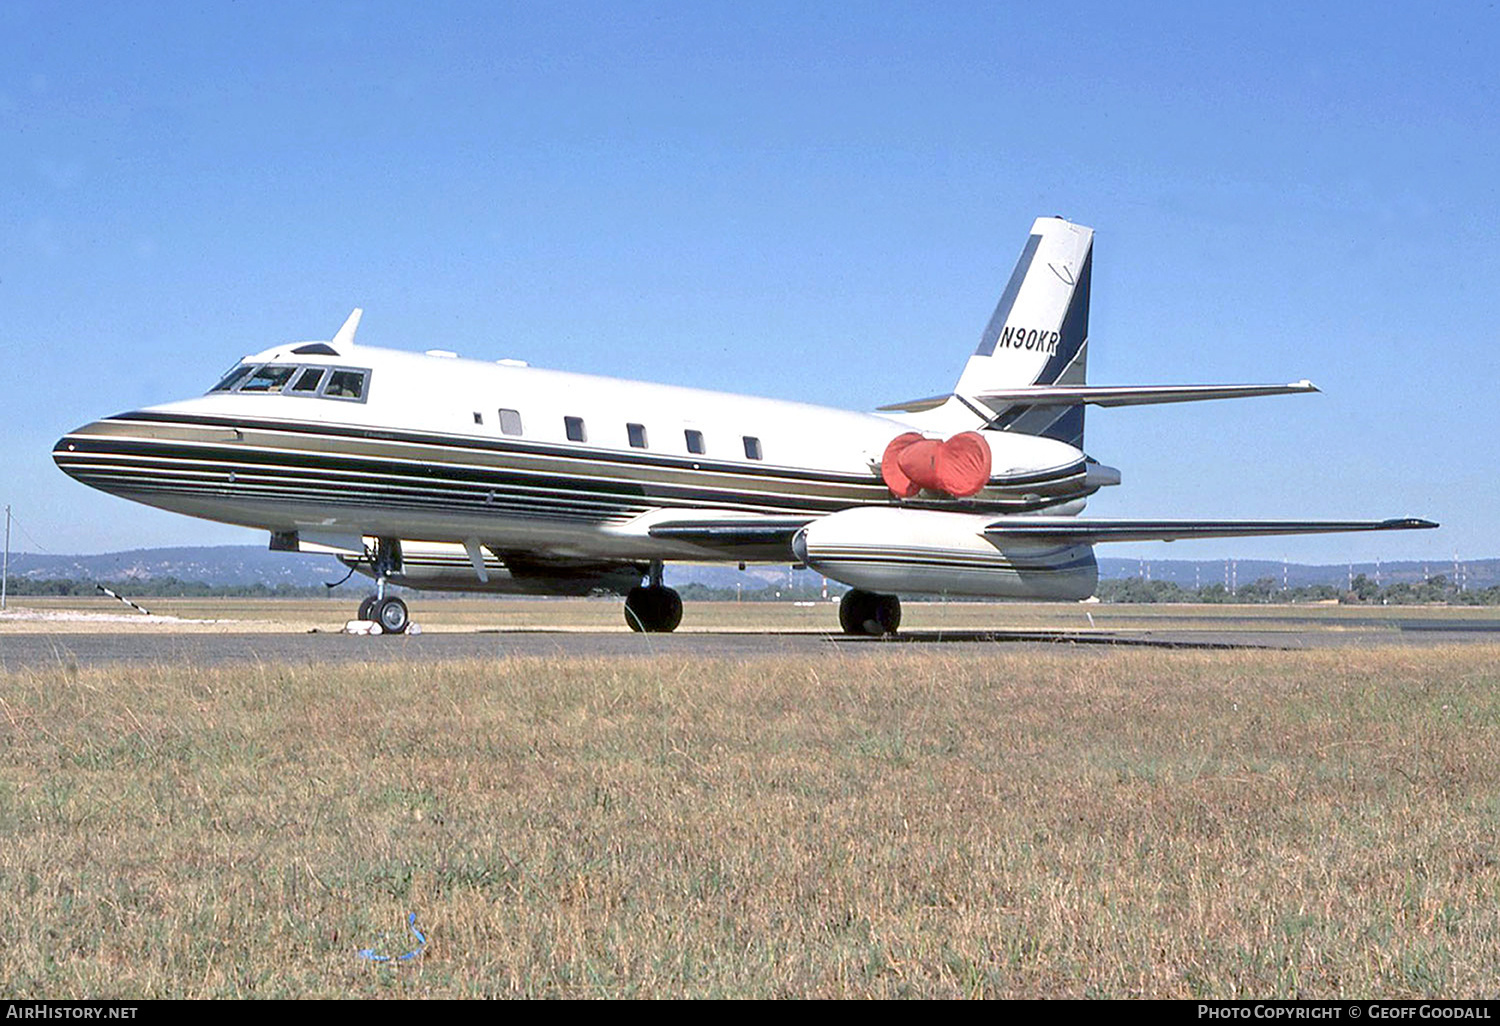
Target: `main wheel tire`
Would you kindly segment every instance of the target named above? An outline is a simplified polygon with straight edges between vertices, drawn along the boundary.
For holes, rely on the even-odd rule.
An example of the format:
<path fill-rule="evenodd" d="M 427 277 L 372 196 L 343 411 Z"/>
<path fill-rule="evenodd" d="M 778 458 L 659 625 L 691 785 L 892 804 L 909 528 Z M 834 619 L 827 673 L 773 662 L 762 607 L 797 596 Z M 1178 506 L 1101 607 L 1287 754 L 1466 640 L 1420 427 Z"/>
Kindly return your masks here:
<path fill-rule="evenodd" d="M 368 621 L 372 619 L 374 608 L 378 600 L 376 596 L 371 595 L 362 600 L 358 608 L 357 620 Z"/>
<path fill-rule="evenodd" d="M 867 629 L 873 624 L 879 628 L 871 633 L 882 635 L 895 634 L 899 628 L 901 620 L 901 607 L 899 598 L 894 595 L 881 595 L 876 597 L 876 601 L 872 616 L 866 625 Z"/>
<path fill-rule="evenodd" d="M 670 588 L 663 587 L 658 589 L 663 593 L 659 610 L 658 632 L 672 632 L 680 625 L 683 614 L 683 604 L 679 593 Z"/>
<path fill-rule="evenodd" d="M 846 635 L 861 635 L 866 633 L 863 626 L 868 617 L 868 611 L 875 596 L 862 590 L 854 589 L 845 593 L 840 602 L 839 609 L 839 620 L 841 628 Z"/>
<path fill-rule="evenodd" d="M 636 587 L 625 597 L 624 616 L 627 623 L 633 631 L 655 633 L 671 632 L 680 624 L 683 610 L 681 598 L 675 590 L 662 586 L 650 587 Z"/>
<path fill-rule="evenodd" d="M 899 597 L 892 595 L 880 595 L 855 589 L 846 593 L 840 603 L 839 612 L 840 625 L 844 633 L 852 635 L 879 636 L 895 633 L 899 627 L 901 616 Z"/>
<path fill-rule="evenodd" d="M 375 617 L 383 631 L 388 634 L 397 634 L 404 633 L 409 625 L 409 614 L 406 604 L 401 599 L 392 597 L 380 602 L 375 610 Z"/>

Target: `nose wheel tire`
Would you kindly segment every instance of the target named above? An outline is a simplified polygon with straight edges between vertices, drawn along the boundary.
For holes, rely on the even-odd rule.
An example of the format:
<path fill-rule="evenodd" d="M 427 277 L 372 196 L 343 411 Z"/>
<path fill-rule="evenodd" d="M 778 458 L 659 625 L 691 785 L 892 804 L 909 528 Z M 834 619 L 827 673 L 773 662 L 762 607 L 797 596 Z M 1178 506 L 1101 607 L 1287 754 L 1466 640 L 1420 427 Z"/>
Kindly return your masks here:
<path fill-rule="evenodd" d="M 901 621 L 901 610 L 899 598 L 893 595 L 880 595 L 856 589 L 846 593 L 840 603 L 839 614 L 840 625 L 844 633 L 852 635 L 882 636 L 896 633 Z"/>
<path fill-rule="evenodd" d="M 376 596 L 371 595 L 363 599 L 359 605 L 357 619 L 365 621 L 373 619 L 373 612 L 378 600 Z"/>
<path fill-rule="evenodd" d="M 392 597 L 379 602 L 374 610 L 374 618 L 379 624 L 383 632 L 387 634 L 400 634 L 406 631 L 410 623 L 408 610 L 406 604 L 401 599 Z"/>
<path fill-rule="evenodd" d="M 680 624 L 683 610 L 681 598 L 675 590 L 660 585 L 633 588 L 626 597 L 624 608 L 625 620 L 632 630 L 637 632 L 660 633 L 671 632 Z"/>

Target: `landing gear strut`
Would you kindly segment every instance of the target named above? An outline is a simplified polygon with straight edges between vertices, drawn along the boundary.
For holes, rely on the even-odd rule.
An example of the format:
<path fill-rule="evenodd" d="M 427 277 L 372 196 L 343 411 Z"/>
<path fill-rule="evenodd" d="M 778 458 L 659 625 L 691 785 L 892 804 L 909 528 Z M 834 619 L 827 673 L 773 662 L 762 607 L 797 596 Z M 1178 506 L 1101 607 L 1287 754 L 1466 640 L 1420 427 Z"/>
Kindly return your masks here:
<path fill-rule="evenodd" d="M 901 620 L 901 610 L 899 598 L 893 595 L 880 595 L 856 589 L 846 593 L 840 603 L 839 614 L 840 624 L 845 634 L 880 636 L 896 633 Z"/>
<path fill-rule="evenodd" d="M 671 632 L 680 624 L 683 610 L 682 602 L 678 592 L 662 584 L 663 566 L 660 561 L 653 561 L 650 568 L 648 585 L 632 588 L 625 598 L 624 616 L 627 623 L 633 631 L 655 633 Z"/>
<path fill-rule="evenodd" d="M 376 578 L 376 593 L 363 599 L 358 610 L 358 619 L 363 620 L 373 620 L 379 624 L 383 633 L 390 634 L 404 633 L 410 625 L 409 614 L 406 604 L 400 598 L 386 596 L 385 591 L 388 576 L 400 569 L 401 562 L 400 541 L 395 539 L 377 539 L 371 559 Z"/>

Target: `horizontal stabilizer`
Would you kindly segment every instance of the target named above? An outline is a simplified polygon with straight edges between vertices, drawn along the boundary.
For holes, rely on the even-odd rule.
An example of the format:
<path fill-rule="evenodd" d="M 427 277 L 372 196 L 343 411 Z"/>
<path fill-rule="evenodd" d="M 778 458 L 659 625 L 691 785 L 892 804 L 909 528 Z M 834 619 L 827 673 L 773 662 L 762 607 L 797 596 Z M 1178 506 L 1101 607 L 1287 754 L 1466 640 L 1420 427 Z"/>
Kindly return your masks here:
<path fill-rule="evenodd" d="M 1001 390 L 987 390 L 974 396 L 992 408 L 1014 405 L 1060 405 L 1089 404 L 1103 407 L 1156 404 L 1319 392 L 1318 388 L 1308 380 L 1282 385 L 1090 386 L 1033 386 Z"/>
<path fill-rule="evenodd" d="M 1170 541 L 1180 539 L 1426 529 L 1439 527 L 1436 522 L 1415 518 L 1399 518 L 1376 521 L 1309 521 L 1085 519 L 1070 517 L 1037 517 L 1015 516 L 996 521 L 984 529 L 985 536 L 996 541 L 1025 539 L 1080 543 L 1147 541 Z"/>
<path fill-rule="evenodd" d="M 1063 406 L 1085 404 L 1104 407 L 1157 404 L 1320 392 L 1318 388 L 1308 380 L 1282 385 L 1086 386 L 1042 385 L 983 391 L 972 397 L 997 410 L 1011 406 Z M 916 413 L 938 408 L 954 396 L 950 393 L 920 398 L 881 406 L 878 411 Z"/>
<path fill-rule="evenodd" d="M 882 412 L 895 411 L 913 413 L 922 412 L 940 407 L 952 397 L 951 393 L 937 395 L 880 406 L 878 410 Z"/>

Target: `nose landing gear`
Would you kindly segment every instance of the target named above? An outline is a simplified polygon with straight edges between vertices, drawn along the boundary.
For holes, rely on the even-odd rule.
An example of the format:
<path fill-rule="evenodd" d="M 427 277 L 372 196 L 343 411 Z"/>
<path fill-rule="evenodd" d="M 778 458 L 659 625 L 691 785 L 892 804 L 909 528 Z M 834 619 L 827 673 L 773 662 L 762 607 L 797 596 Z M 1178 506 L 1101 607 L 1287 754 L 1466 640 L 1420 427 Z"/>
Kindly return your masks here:
<path fill-rule="evenodd" d="M 387 634 L 397 634 L 404 633 L 410 624 L 408 608 L 402 599 L 395 597 L 388 597 L 376 605 L 373 618 L 379 623 L 383 632 Z"/>
<path fill-rule="evenodd" d="M 358 609 L 358 619 L 379 623 L 382 633 L 396 634 L 405 633 L 410 625 L 409 611 L 403 600 L 394 596 L 386 597 L 385 592 L 388 575 L 399 571 L 401 563 L 400 541 L 395 539 L 377 539 L 371 559 L 375 573 L 376 593 L 363 599 Z"/>

